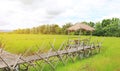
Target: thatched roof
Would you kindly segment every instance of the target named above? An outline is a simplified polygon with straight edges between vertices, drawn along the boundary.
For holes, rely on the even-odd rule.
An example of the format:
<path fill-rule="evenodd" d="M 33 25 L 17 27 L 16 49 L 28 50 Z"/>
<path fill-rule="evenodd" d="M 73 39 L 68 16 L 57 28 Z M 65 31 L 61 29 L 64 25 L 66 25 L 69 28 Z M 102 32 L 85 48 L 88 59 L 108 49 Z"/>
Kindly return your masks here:
<path fill-rule="evenodd" d="M 82 30 L 88 31 L 92 31 L 96 30 L 92 27 L 90 27 L 90 26 L 83 23 L 78 23 L 72 26 L 67 29 L 69 31 L 73 31 Z"/>

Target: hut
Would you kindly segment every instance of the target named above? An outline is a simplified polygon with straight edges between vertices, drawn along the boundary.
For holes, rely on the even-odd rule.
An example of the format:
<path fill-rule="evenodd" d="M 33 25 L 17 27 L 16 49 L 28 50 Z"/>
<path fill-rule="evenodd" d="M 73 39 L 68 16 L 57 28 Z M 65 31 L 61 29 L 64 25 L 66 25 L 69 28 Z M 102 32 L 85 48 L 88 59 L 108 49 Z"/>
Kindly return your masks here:
<path fill-rule="evenodd" d="M 91 32 L 95 30 L 92 26 L 91 28 L 90 26 L 83 23 L 78 23 L 68 28 L 67 31 L 71 32 L 72 31 L 76 31 L 81 30 L 90 31 Z"/>
<path fill-rule="evenodd" d="M 78 40 L 75 40 L 76 43 L 79 43 L 80 42 L 80 38 L 81 30 L 86 31 L 92 32 L 91 33 L 91 37 L 92 35 L 92 33 L 95 29 L 92 27 L 84 23 L 76 23 L 76 24 L 72 26 L 67 29 L 68 33 L 68 36 L 70 32 L 80 31 L 79 32 L 79 36 Z M 69 39 L 69 38 L 68 37 L 68 39 Z"/>

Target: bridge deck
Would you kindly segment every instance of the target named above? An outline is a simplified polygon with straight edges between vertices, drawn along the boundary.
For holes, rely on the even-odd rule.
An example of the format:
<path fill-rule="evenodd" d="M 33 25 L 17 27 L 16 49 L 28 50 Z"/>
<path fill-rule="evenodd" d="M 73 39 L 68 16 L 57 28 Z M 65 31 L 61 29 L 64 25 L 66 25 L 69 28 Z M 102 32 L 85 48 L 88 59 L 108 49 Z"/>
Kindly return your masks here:
<path fill-rule="evenodd" d="M 67 54 L 67 53 L 72 53 L 83 50 L 83 47 L 71 48 L 66 50 L 61 50 L 56 52 L 54 50 L 53 52 L 49 52 L 49 53 L 43 53 L 43 54 L 39 54 L 37 55 L 35 54 L 35 55 L 32 55 L 27 57 L 22 57 L 22 59 L 19 59 L 19 61 L 17 62 L 17 64 L 21 64 L 26 62 L 30 62 L 30 61 L 36 61 L 36 60 L 40 60 L 44 58 L 49 58 L 49 57 L 58 56 L 59 55 Z M 0 57 L 2 57 L 2 59 L 0 59 L 0 68 L 8 67 L 7 64 L 10 66 L 11 66 L 15 64 L 16 59 L 18 59 L 18 55 L 15 55 L 7 52 L 9 52 L 3 51 L 2 54 L 0 54 Z M 84 49 L 87 49 L 90 48 L 90 46 L 85 46 Z M 37 56 L 40 55 L 41 57 Z M 4 60 L 5 62 L 2 61 Z M 7 64 L 4 63 L 6 62 Z M 4 59 L 2 60 L 2 59 Z M 42 57 L 42 58 L 41 58 Z"/>

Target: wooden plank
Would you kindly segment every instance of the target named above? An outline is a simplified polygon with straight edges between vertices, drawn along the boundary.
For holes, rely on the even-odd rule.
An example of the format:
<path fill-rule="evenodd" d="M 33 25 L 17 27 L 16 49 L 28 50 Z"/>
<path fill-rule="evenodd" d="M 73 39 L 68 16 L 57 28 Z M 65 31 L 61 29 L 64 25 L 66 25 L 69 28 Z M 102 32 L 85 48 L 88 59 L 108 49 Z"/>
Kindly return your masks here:
<path fill-rule="evenodd" d="M 54 49 L 54 47 L 52 46 L 53 49 L 56 51 L 49 52 L 49 56 L 48 53 L 38 54 L 43 57 L 41 58 L 37 55 L 28 56 L 28 57 L 22 57 L 23 60 L 19 60 L 17 64 L 26 63 L 26 62 L 30 62 L 30 61 L 37 61 L 38 60 L 46 59 L 48 57 L 49 58 L 49 57 L 59 56 L 60 59 L 61 59 L 61 61 L 63 61 L 60 55 L 69 54 L 69 53 L 74 53 L 74 52 L 77 52 L 83 50 L 83 48 L 81 46 L 79 46 L 77 48 L 70 48 L 70 49 L 66 49 L 66 50 L 59 50 L 58 52 L 56 49 Z M 13 55 L 12 54 L 8 54 L 9 56 L 8 57 L 3 57 L 7 59 L 7 62 L 11 66 L 11 65 L 14 65 L 14 62 L 16 59 L 19 56 Z M 3 64 L 3 61 L 0 61 L 0 68 L 8 67 L 8 65 L 5 64 Z M 84 49 L 92 48 L 90 46 L 84 46 Z M 3 53 L 2 56 L 5 56 L 3 51 Z M 7 53 L 6 53 L 7 54 Z M 6 61 L 6 60 L 5 60 Z M 64 63 L 64 62 L 63 62 Z M 2 65 L 1 65 L 2 64 Z"/>
<path fill-rule="evenodd" d="M 10 66 L 0 55 L 0 59 L 6 64 L 4 65 L 8 65 L 6 66 L 10 68 Z"/>

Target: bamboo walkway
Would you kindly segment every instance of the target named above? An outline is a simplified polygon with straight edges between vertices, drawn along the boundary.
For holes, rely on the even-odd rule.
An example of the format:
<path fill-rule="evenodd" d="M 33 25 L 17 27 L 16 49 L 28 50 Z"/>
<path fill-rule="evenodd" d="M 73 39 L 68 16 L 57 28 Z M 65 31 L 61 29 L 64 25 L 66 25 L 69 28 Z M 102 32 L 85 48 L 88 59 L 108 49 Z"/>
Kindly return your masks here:
<path fill-rule="evenodd" d="M 76 53 L 79 55 L 82 54 L 90 56 L 88 55 L 93 54 L 93 50 L 97 51 L 95 52 L 100 52 L 100 48 L 101 46 L 100 44 L 96 45 L 97 46 L 90 44 L 92 45 L 87 46 L 89 45 L 82 45 L 84 44 L 79 45 L 75 46 L 77 45 L 72 45 L 68 47 L 64 46 L 64 49 L 56 50 L 52 44 L 51 45 L 52 51 L 47 53 L 44 53 L 40 54 L 42 53 L 37 53 L 37 52 L 33 55 L 25 57 L 22 55 L 21 54 L 19 55 L 12 54 L 1 49 L 0 50 L 1 51 L 0 54 L 0 69 L 2 69 L 4 71 L 19 71 L 20 67 L 18 67 L 19 65 L 24 64 L 26 63 L 31 64 L 31 62 L 41 61 L 42 60 L 46 62 L 46 63 L 50 65 L 53 70 L 55 69 L 54 65 L 52 65 L 52 64 L 49 60 L 49 58 L 54 57 L 58 57 L 63 64 L 65 64 L 64 60 L 63 60 L 62 56 L 67 55 L 68 55 L 68 58 L 74 59 L 70 57 L 72 56 L 69 56 L 69 54 L 75 55 L 73 54 Z"/>

